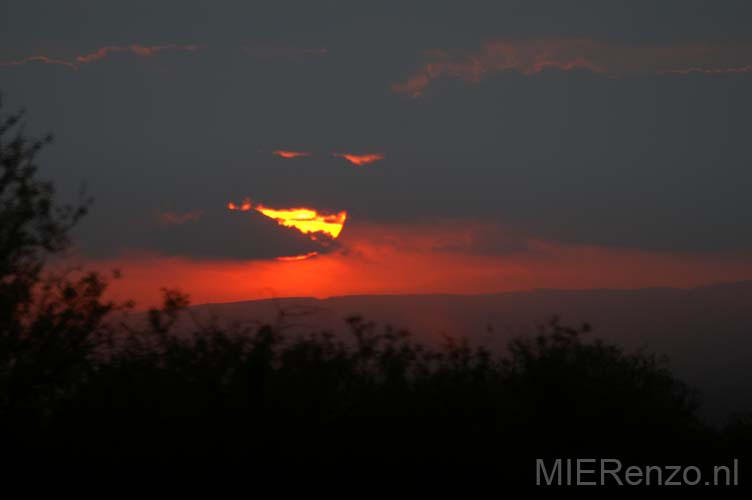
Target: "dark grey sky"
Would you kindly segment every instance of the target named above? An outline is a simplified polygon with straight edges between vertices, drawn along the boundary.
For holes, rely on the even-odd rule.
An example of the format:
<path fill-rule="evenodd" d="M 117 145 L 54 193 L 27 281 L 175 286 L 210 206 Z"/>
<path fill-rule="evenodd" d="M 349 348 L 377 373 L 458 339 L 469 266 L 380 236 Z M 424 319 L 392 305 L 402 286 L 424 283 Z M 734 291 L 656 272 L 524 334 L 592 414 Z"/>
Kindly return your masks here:
<path fill-rule="evenodd" d="M 85 251 L 105 257 L 130 248 L 197 257 L 265 258 L 322 248 L 256 215 L 226 214 L 225 203 L 246 197 L 276 207 L 303 205 L 349 213 L 349 224 L 403 224 L 450 219 L 494 222 L 537 238 L 561 242 L 684 252 L 748 251 L 752 245 L 750 120 L 752 116 L 752 41 L 749 29 L 752 3 L 740 1 L 608 1 L 386 2 L 55 1 L 1 0 L 0 5 L 0 61 L 8 63 L 39 55 L 71 62 L 104 47 L 198 45 L 198 50 L 167 49 L 148 56 L 117 50 L 77 68 L 40 62 L 0 66 L 0 87 L 9 108 L 27 107 L 32 132 L 54 131 L 57 141 L 42 158 L 47 174 L 68 194 L 84 181 L 97 203 L 78 233 Z M 591 56 L 610 69 L 602 74 L 584 67 L 553 67 L 532 73 L 519 60 L 506 69 L 482 47 L 505 40 L 515 57 L 545 57 L 527 46 L 537 40 L 557 64 Z M 424 73 L 427 61 L 442 64 L 419 97 L 401 94 L 392 87 Z M 383 153 L 386 159 L 360 168 L 330 155 L 334 152 Z M 184 224 L 165 224 L 161 218 L 165 213 L 202 215 Z M 275 148 L 311 152 L 312 156 L 290 160 L 271 155 Z M 475 80 L 464 74 L 475 63 L 484 69 Z M 571 40 L 590 40 L 589 49 L 571 48 Z M 657 69 L 678 70 L 673 74 L 658 74 Z"/>

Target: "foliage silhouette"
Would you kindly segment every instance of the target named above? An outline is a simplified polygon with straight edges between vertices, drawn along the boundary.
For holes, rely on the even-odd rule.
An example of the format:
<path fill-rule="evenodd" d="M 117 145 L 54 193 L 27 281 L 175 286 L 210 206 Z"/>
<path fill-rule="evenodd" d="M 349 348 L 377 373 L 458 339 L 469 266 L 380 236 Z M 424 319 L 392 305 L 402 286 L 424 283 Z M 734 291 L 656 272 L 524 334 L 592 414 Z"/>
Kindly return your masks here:
<path fill-rule="evenodd" d="M 30 139 L 23 133 L 23 111 L 0 117 L 0 269 L 0 416 L 3 420 L 2 434 L 12 442 L 22 435 L 25 428 L 36 429 L 52 416 L 58 403 L 68 397 L 85 382 L 91 370 L 90 355 L 102 339 L 104 318 L 117 306 L 101 299 L 106 283 L 97 273 L 44 271 L 50 258 L 62 253 L 70 246 L 69 231 L 86 213 L 90 200 L 84 197 L 75 205 L 57 205 L 52 184 L 37 179 L 37 157 L 43 147 L 51 141 L 51 136 L 40 139 Z"/>

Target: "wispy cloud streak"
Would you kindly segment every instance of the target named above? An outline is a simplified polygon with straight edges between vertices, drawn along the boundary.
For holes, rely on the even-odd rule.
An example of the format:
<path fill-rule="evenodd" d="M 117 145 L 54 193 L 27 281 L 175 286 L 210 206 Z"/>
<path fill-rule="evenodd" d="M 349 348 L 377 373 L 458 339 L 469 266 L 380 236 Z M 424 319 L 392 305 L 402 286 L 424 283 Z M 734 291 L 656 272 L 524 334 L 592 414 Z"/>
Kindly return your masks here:
<path fill-rule="evenodd" d="M 0 61 L 0 67 L 21 66 L 32 63 L 38 63 L 64 66 L 74 70 L 79 69 L 76 64 L 66 61 L 52 58 L 40 55 L 38 56 L 33 56 L 18 60 L 4 61 Z"/>
<path fill-rule="evenodd" d="M 190 52 L 194 52 L 201 48 L 197 45 L 181 45 L 173 44 L 150 46 L 145 46 L 137 44 L 133 44 L 125 46 L 108 46 L 100 48 L 94 52 L 86 55 L 78 56 L 75 59 L 78 64 L 85 64 L 100 60 L 114 53 L 129 53 L 144 57 L 149 57 L 161 52 L 169 51 Z"/>
<path fill-rule="evenodd" d="M 533 40 L 500 40 L 488 42 L 475 51 L 430 50 L 424 53 L 424 61 L 421 66 L 404 80 L 392 85 L 392 91 L 410 97 L 420 97 L 431 84 L 440 79 L 456 79 L 470 83 L 477 83 L 487 77 L 507 71 L 529 76 L 536 75 L 548 70 L 571 71 L 584 71 L 612 78 L 636 74 L 673 74 L 682 75 L 695 73 L 711 75 L 734 74 L 752 72 L 752 43 L 694 43 L 657 46 L 633 46 L 589 39 L 552 38 Z"/>
<path fill-rule="evenodd" d="M 83 65 L 89 64 L 103 59 L 115 53 L 128 53 L 143 57 L 150 57 L 156 55 L 157 53 L 170 51 L 177 52 L 194 52 L 199 50 L 201 46 L 195 45 L 182 45 L 172 44 L 148 46 L 137 44 L 120 46 L 108 46 L 102 47 L 91 53 L 82 55 L 75 56 L 72 60 L 57 59 L 42 55 L 34 56 L 18 60 L 8 61 L 0 61 L 0 66 L 20 66 L 32 63 L 38 63 L 58 65 L 64 66 L 74 70 L 78 69 Z"/>

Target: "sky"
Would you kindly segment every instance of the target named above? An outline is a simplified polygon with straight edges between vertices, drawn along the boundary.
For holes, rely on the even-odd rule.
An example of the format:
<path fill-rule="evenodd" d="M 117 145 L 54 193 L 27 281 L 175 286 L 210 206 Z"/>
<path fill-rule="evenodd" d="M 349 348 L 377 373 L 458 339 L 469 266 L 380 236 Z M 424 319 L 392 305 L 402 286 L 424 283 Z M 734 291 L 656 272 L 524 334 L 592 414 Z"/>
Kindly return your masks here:
<path fill-rule="evenodd" d="M 474 293 L 540 288 L 683 286 L 752 279 L 752 211 L 748 202 L 751 183 L 752 40 L 748 26 L 752 5 L 745 1 L 607 1 L 385 2 L 68 1 L 0 0 L 0 86 L 6 111 L 26 108 L 29 134 L 54 133 L 55 141 L 40 158 L 42 175 L 54 181 L 62 198 L 74 200 L 82 185 L 95 200 L 90 213 L 77 229 L 69 259 L 100 270 L 119 268 L 124 277 L 112 286 L 115 293 L 147 305 L 157 300 L 161 286 L 182 288 L 198 303 L 273 297 L 390 293 Z"/>

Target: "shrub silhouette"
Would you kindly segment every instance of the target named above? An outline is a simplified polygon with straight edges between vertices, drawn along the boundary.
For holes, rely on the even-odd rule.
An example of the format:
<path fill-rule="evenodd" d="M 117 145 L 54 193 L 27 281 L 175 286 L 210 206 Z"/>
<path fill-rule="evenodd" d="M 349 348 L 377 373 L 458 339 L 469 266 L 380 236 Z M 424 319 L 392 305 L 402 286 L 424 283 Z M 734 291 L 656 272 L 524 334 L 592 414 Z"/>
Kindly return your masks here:
<path fill-rule="evenodd" d="M 69 229 L 87 212 L 88 200 L 74 206 L 57 206 L 51 184 L 37 181 L 36 157 L 47 140 L 32 141 L 19 132 L 21 113 L 0 119 L 0 428 L 7 453 L 55 463 L 85 460 L 107 467 L 120 463 L 183 464 L 212 462 L 357 467 L 366 465 L 471 467 L 475 471 L 492 471 L 499 479 L 531 481 L 533 457 L 617 457 L 656 464 L 658 457 L 698 463 L 731 451 L 746 452 L 750 434 L 749 418 L 739 418 L 721 434 L 708 427 L 696 416 L 697 395 L 668 371 L 664 360 L 646 352 L 626 353 L 615 346 L 588 339 L 590 327 L 569 328 L 554 318 L 539 329 L 538 336 L 514 338 L 504 353 L 494 353 L 460 339 L 449 339 L 438 349 L 414 342 L 408 332 L 379 327 L 357 316 L 348 318 L 349 337 L 324 332 L 292 337 L 273 325 L 233 328 L 199 324 L 175 330 L 189 303 L 188 296 L 174 290 L 164 290 L 164 307 L 148 311 L 146 326 L 116 325 L 111 314 L 120 306 L 102 299 L 107 283 L 97 273 L 46 273 L 46 261 L 67 249 Z"/>
<path fill-rule="evenodd" d="M 524 457 L 563 456 L 615 456 L 638 460 L 661 453 L 668 458 L 682 457 L 692 447 L 708 451 L 708 431 L 694 414 L 695 404 L 691 391 L 652 356 L 640 353 L 626 355 L 613 346 L 582 340 L 583 331 L 564 327 L 554 320 L 542 328 L 536 339 L 516 338 L 506 355 L 496 355 L 462 341 L 449 341 L 440 350 L 413 343 L 408 333 L 379 329 L 357 317 L 350 318 L 351 340 L 324 333 L 292 338 L 267 325 L 254 331 L 223 331 L 209 326 L 174 335 L 163 327 L 176 310 L 151 311 L 151 328 L 131 333 L 94 369 L 95 374 L 62 406 L 44 442 L 85 457 L 105 454 L 114 459 L 135 459 L 147 453 L 151 459 L 168 463 L 184 460 L 255 460 L 286 462 L 346 463 L 356 458 L 359 462 L 413 464 L 514 464 Z M 185 304 L 185 299 L 170 291 L 167 302 Z"/>

